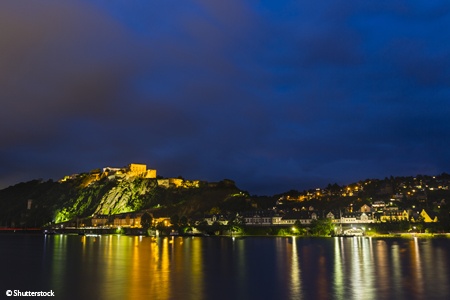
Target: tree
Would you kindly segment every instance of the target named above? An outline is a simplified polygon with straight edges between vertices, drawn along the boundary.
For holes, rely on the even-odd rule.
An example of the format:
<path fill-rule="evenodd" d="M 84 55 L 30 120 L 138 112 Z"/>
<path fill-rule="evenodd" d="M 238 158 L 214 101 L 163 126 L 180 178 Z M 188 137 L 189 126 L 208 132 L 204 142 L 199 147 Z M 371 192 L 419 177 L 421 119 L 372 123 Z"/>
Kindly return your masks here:
<path fill-rule="evenodd" d="M 210 211 L 209 210 L 209 214 L 213 215 L 216 214 L 220 214 L 221 212 L 220 208 L 218 207 L 212 207 Z"/>
<path fill-rule="evenodd" d="M 170 221 L 173 226 L 178 226 L 180 219 L 178 215 L 176 214 L 170 217 Z"/>
<path fill-rule="evenodd" d="M 150 214 L 146 212 L 141 216 L 141 220 L 140 224 L 144 230 L 148 230 L 152 225 L 153 219 L 151 215 Z"/>
<path fill-rule="evenodd" d="M 180 225 L 183 226 L 187 226 L 188 224 L 188 220 L 186 216 L 182 216 L 179 221 Z"/>
<path fill-rule="evenodd" d="M 331 219 L 326 218 L 324 219 L 317 219 L 312 221 L 311 224 L 311 228 L 312 234 L 317 235 L 329 235 L 332 233 L 333 229 L 332 223 Z"/>

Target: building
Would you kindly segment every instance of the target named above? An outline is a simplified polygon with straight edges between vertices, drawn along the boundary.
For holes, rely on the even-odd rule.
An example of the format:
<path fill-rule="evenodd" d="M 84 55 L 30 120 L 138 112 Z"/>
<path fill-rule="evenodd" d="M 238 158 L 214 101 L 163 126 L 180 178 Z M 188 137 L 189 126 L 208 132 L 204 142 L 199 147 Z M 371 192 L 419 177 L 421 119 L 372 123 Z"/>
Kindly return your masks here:
<path fill-rule="evenodd" d="M 275 212 L 267 210 L 269 211 L 255 211 L 245 212 L 243 215 L 243 219 L 245 224 L 248 225 L 252 225 L 265 226 L 272 225 L 272 218 Z"/>
<path fill-rule="evenodd" d="M 157 179 L 157 182 L 158 186 L 164 187 L 165 188 L 169 188 L 170 186 L 170 184 L 169 179 Z"/>
<path fill-rule="evenodd" d="M 372 208 L 376 211 L 381 211 L 385 209 L 386 205 L 387 204 L 383 201 L 376 201 L 372 203 Z"/>
<path fill-rule="evenodd" d="M 141 227 L 141 219 L 142 213 L 122 213 L 124 214 L 119 214 L 114 216 L 114 218 L 113 223 L 115 227 Z"/>
<path fill-rule="evenodd" d="M 127 174 L 131 176 L 136 176 L 146 178 L 156 178 L 156 170 L 152 169 L 148 169 L 147 171 L 147 166 L 144 164 L 137 164 L 131 163 L 133 164 L 129 164 L 127 170 Z"/>
<path fill-rule="evenodd" d="M 409 213 L 405 210 L 401 211 L 395 210 L 385 210 L 379 217 L 380 222 L 392 222 L 405 221 L 409 221 Z"/>
<path fill-rule="evenodd" d="M 91 220 L 92 226 L 96 227 L 99 226 L 104 226 L 109 225 L 109 216 L 107 215 L 94 215 Z"/>
<path fill-rule="evenodd" d="M 169 178 L 169 186 L 172 187 L 177 187 L 177 188 L 182 186 L 183 184 L 183 179 L 177 178 Z"/>
<path fill-rule="evenodd" d="M 230 216 L 219 215 L 215 215 L 215 214 L 213 215 L 209 215 L 205 216 L 204 220 L 206 221 L 208 225 L 212 225 L 215 223 L 222 225 L 228 225 Z"/>
<path fill-rule="evenodd" d="M 342 224 L 348 224 L 367 223 L 374 223 L 375 219 L 373 213 L 369 212 L 355 212 L 353 213 L 345 213 L 341 215 L 340 222 Z"/>
<path fill-rule="evenodd" d="M 365 212 L 365 213 L 373 211 L 372 210 L 372 208 L 366 204 L 365 203 L 362 207 L 361 205 L 360 212 Z"/>
<path fill-rule="evenodd" d="M 311 224 L 314 219 L 315 221 L 318 217 L 317 212 L 313 211 L 309 211 L 304 210 L 300 211 L 296 211 L 290 212 L 283 216 L 279 222 L 279 223 L 273 225 L 293 225 L 298 222 L 299 223 L 305 225 Z"/>
<path fill-rule="evenodd" d="M 414 215 L 411 217 L 411 221 L 414 222 L 421 221 L 421 220 L 426 223 L 431 223 L 438 222 L 438 218 L 436 214 L 430 211 L 428 211 L 424 209 L 423 208 L 419 215 Z"/>
<path fill-rule="evenodd" d="M 114 173 L 119 172 L 123 170 L 122 168 L 108 167 L 104 167 L 103 169 L 103 173 Z"/>

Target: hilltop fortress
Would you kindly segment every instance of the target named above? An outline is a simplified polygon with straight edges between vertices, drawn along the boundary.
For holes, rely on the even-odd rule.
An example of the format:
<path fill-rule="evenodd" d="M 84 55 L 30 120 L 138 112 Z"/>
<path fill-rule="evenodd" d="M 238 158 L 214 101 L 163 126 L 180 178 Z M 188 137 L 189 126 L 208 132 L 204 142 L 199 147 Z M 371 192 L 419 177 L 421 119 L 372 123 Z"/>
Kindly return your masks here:
<path fill-rule="evenodd" d="M 130 177 L 152 178 L 156 178 L 157 171 L 154 169 L 147 169 L 147 166 L 144 164 L 138 164 L 132 163 L 127 166 L 128 167 L 122 168 L 117 168 L 107 167 L 103 168 L 103 172 L 101 172 L 107 176 L 126 174 Z"/>
<path fill-rule="evenodd" d="M 136 177 L 150 179 L 156 179 L 158 186 L 166 188 L 197 188 L 201 185 L 199 180 L 185 180 L 181 178 L 157 178 L 157 169 L 147 169 L 147 165 L 143 164 L 132 163 L 127 166 L 122 168 L 112 167 L 105 167 L 101 169 L 90 170 L 88 178 L 84 181 L 83 186 L 86 186 L 92 183 L 106 177 L 111 180 L 120 180 L 126 178 Z M 66 176 L 59 181 L 62 182 L 76 178 L 80 174 L 73 174 L 75 175 Z M 216 183 L 209 183 L 209 185 L 213 185 Z"/>

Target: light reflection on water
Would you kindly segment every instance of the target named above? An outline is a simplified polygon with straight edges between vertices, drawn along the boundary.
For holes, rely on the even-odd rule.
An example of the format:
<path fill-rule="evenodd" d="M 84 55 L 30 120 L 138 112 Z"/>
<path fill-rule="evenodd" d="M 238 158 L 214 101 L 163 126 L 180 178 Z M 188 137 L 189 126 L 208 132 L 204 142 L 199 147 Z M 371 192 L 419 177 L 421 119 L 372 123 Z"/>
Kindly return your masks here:
<path fill-rule="evenodd" d="M 5 283 L 5 289 L 38 290 L 53 289 L 58 299 L 374 299 L 445 299 L 450 293 L 449 266 L 450 239 L 424 240 L 416 239 L 334 238 L 267 238 L 263 237 L 231 238 L 224 237 L 194 238 L 173 237 L 157 238 L 113 235 L 95 236 L 56 235 L 46 237 L 0 236 L 0 243 L 9 246 L 0 248 L 1 261 L 7 271 L 0 276 L 0 280 Z"/>
<path fill-rule="evenodd" d="M 301 295 L 301 266 L 299 261 L 298 254 L 296 238 L 294 236 L 293 238 L 292 247 L 291 262 L 292 262 L 290 267 L 291 269 L 291 275 L 290 277 L 291 281 L 290 285 L 290 289 L 289 289 L 291 297 L 298 296 L 299 296 L 299 299 L 302 299 Z"/>

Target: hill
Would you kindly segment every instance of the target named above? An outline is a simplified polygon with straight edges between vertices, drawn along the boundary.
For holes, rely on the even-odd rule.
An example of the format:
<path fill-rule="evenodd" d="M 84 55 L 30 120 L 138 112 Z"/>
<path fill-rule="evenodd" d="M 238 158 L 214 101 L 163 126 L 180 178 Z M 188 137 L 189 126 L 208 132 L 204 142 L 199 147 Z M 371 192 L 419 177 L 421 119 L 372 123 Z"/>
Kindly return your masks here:
<path fill-rule="evenodd" d="M 232 180 L 226 179 L 219 182 L 191 181 L 180 178 L 158 178 L 152 170 L 141 169 L 131 170 L 106 168 L 102 171 L 98 169 L 87 173 L 68 176 L 58 182 L 37 180 L 17 184 L 0 191 L 0 227 L 38 227 L 70 221 L 89 219 L 95 216 L 109 216 L 132 212 L 147 212 L 157 218 L 177 216 L 192 219 L 201 219 L 208 214 L 240 214 L 253 210 L 271 210 L 275 213 L 287 213 L 293 211 L 314 210 L 322 212 L 321 216 L 332 210 L 347 212 L 358 211 L 364 204 L 374 208 L 381 205 L 390 209 L 405 210 L 417 213 L 422 209 L 430 210 L 437 214 L 441 222 L 450 223 L 449 205 L 450 201 L 450 175 L 445 173 L 435 176 L 418 175 L 413 177 L 391 177 L 383 179 L 368 179 L 342 186 L 330 183 L 327 187 L 301 191 L 292 190 L 275 196 L 251 196 L 245 191 L 239 189 Z"/>
<path fill-rule="evenodd" d="M 35 180 L 19 184 L 0 190 L 0 227 L 38 227 L 53 223 L 59 223 L 80 218 L 88 218 L 94 215 L 112 215 L 129 212 L 144 211 L 152 212 L 153 216 L 169 216 L 176 215 L 190 217 L 200 217 L 212 211 L 224 212 L 249 209 L 251 205 L 247 193 L 238 189 L 232 180 L 224 180 L 216 183 L 200 182 L 194 186 L 166 187 L 158 185 L 158 179 L 135 176 L 105 177 L 97 179 L 95 174 L 81 174 L 60 182 Z"/>

